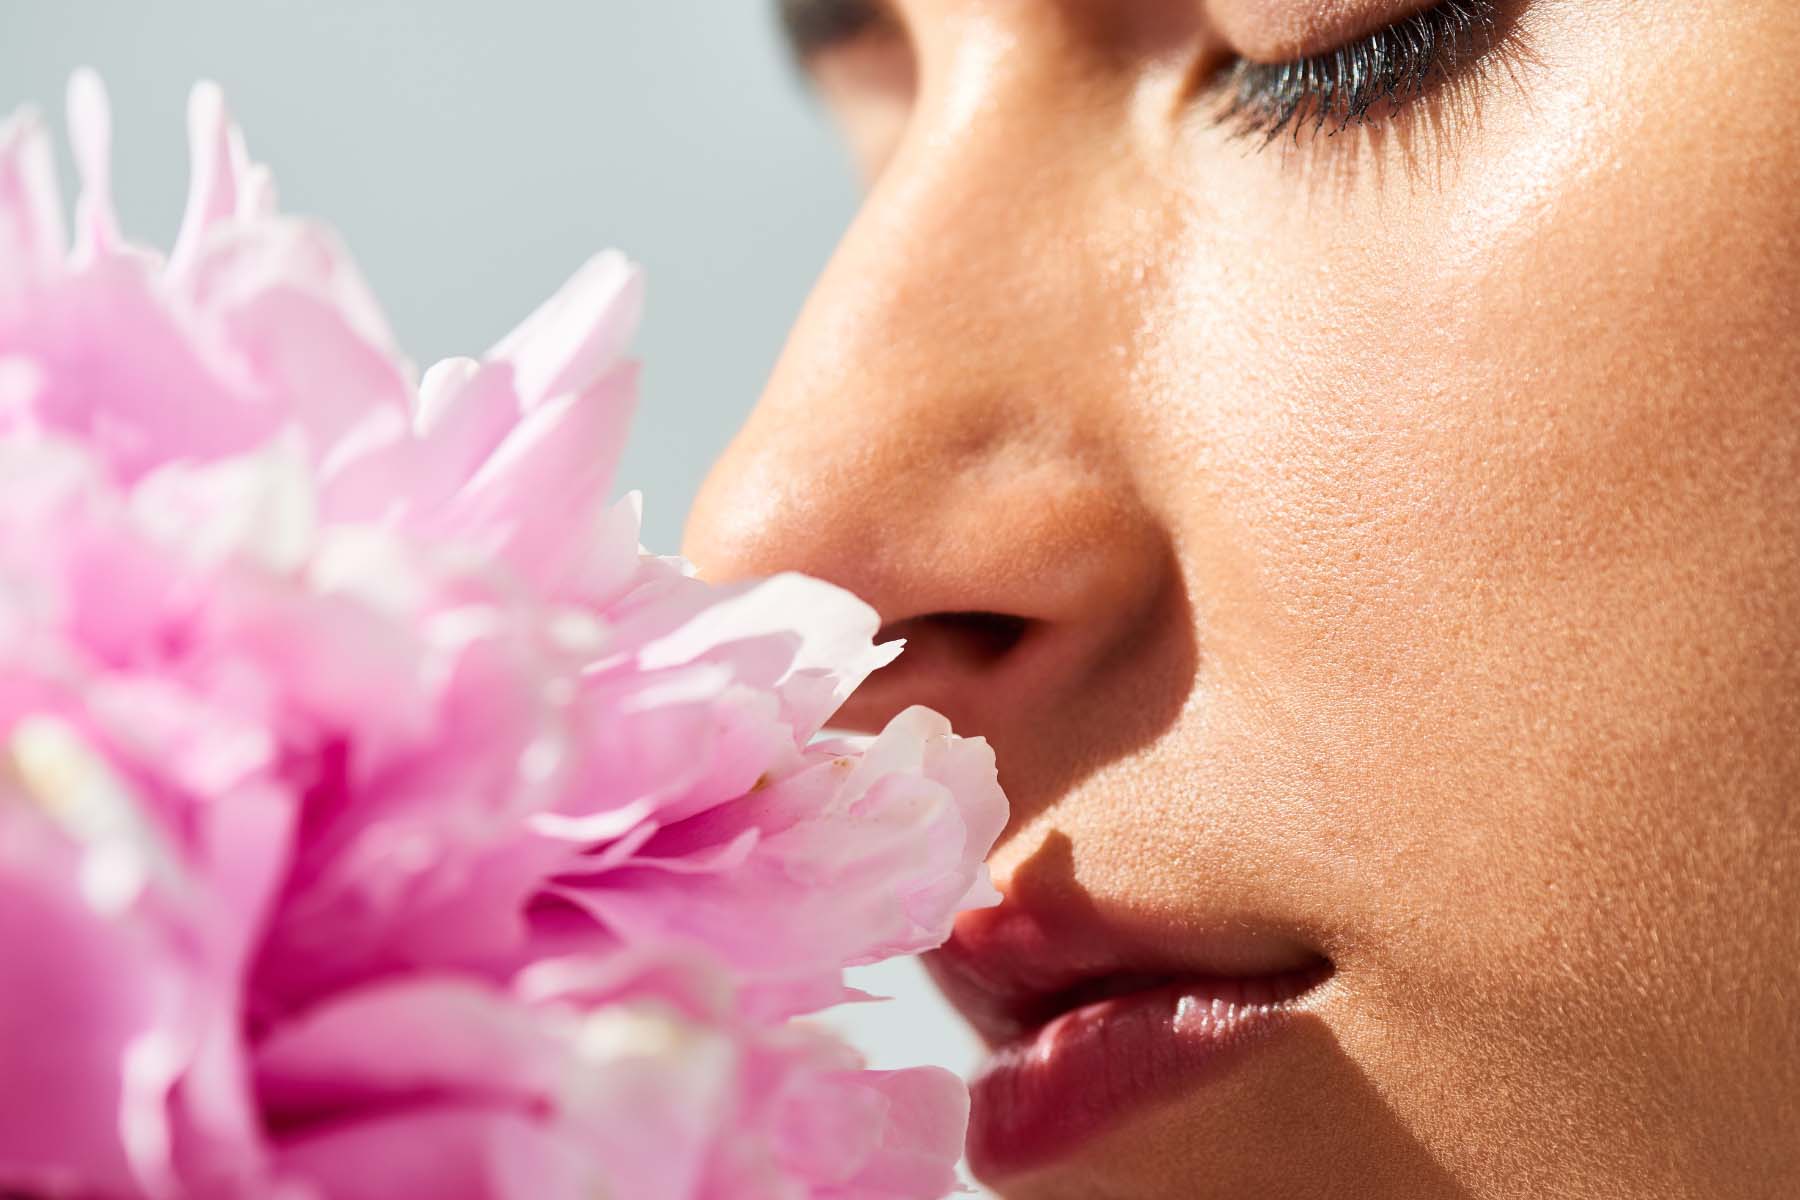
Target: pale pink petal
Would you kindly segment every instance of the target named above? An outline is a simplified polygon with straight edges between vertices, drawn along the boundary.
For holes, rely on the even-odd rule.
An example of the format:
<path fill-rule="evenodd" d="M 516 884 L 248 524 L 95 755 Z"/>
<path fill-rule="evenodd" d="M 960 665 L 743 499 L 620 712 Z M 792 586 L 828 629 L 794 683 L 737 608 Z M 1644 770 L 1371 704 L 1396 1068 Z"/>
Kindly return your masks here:
<path fill-rule="evenodd" d="M 860 758 L 821 752 L 805 767 L 768 783 L 737 804 L 709 808 L 659 831 L 626 859 L 592 875 L 568 874 L 561 893 L 630 943 L 676 938 L 703 944 L 758 980 L 798 995 L 834 995 L 804 981 L 826 977 L 843 966 L 926 949 L 942 943 L 958 910 L 994 900 L 983 859 L 1004 822 L 1005 806 L 985 743 L 953 739 L 943 718 L 917 707 L 901 713 Z M 748 829 L 757 830 L 757 852 L 743 859 L 720 854 Z M 753 940 L 740 936 L 746 919 L 765 931 Z"/>
<path fill-rule="evenodd" d="M 512 366 L 518 391 L 526 410 L 565 395 L 586 393 L 606 375 L 612 374 L 636 332 L 641 313 L 643 288 L 642 271 L 614 250 L 594 256 L 530 317 L 491 349 L 487 359 Z"/>
<path fill-rule="evenodd" d="M 932 1067 L 886 1072 L 841 1072 L 830 1080 L 844 1093 L 878 1096 L 884 1101 L 876 1144 L 848 1178 L 815 1192 L 817 1200 L 905 1200 L 923 1197 L 942 1197 L 958 1188 L 953 1164 L 962 1151 L 970 1100 L 964 1083 L 950 1072 Z M 822 1108 L 833 1102 L 823 1095 L 817 1099 Z"/>
<path fill-rule="evenodd" d="M 314 549 L 318 520 L 313 482 L 300 447 L 294 439 L 278 439 L 257 452 L 203 464 L 177 462 L 161 466 L 137 482 L 128 499 L 134 520 L 153 538 L 199 567 L 214 566 L 230 561 L 255 564 L 271 572 L 284 575 L 299 572 Z"/>
<path fill-rule="evenodd" d="M 729 643 L 771 633 L 797 635 L 799 639 L 789 666 L 780 679 L 768 681 L 788 701 L 791 722 L 802 738 L 812 735 L 865 677 L 893 660 L 901 650 L 897 643 L 878 646 L 872 642 L 880 623 L 874 609 L 840 588 L 802 575 L 784 574 L 756 583 L 717 590 L 715 602 L 684 625 L 644 647 L 639 662 L 650 668 L 691 661 Z M 828 691 L 815 685 L 820 681 L 829 681 Z"/>
<path fill-rule="evenodd" d="M 78 861 L 14 812 L 0 814 L 0 944 L 7 948 L 0 965 L 0 1079 L 0 1188 L 58 1190 L 59 1182 L 88 1186 L 117 1197 L 146 1195 L 143 1171 L 154 1174 L 167 1163 L 134 1163 L 122 1131 L 127 1112 L 126 1056 L 136 1044 L 148 1045 L 178 1017 L 181 979 L 159 948 L 135 926 L 102 920 L 78 892 Z M 23 806 L 17 795 L 0 795 L 0 806 Z"/>
<path fill-rule="evenodd" d="M 640 547 L 641 502 L 610 494 L 637 381 L 625 354 L 642 302 L 639 270 L 614 253 L 596 257 L 484 361 L 448 360 L 416 382 L 354 264 L 328 228 L 275 214 L 273 186 L 207 84 L 191 99 L 192 192 L 171 260 L 124 242 L 111 206 L 110 120 L 97 78 L 70 82 L 71 135 L 82 186 L 73 256 L 67 253 L 44 135 L 26 118 L 0 131 L 0 946 L 0 1189 L 108 1200 L 314 1200 L 406 1196 L 663 1200 L 924 1200 L 948 1188 L 966 1109 L 960 1085 L 938 1073 L 869 1074 L 845 1045 L 785 1020 L 846 998 L 845 966 L 938 944 L 958 909 L 994 899 L 982 859 L 1006 819 L 989 752 L 925 710 L 908 710 L 876 738 L 822 743 L 815 735 L 851 690 L 899 649 L 875 644 L 877 614 L 843 591 L 794 575 L 718 589 Z"/>
<path fill-rule="evenodd" d="M 66 105 L 70 142 L 82 188 L 77 203 L 73 262 L 78 267 L 92 260 L 97 254 L 117 251 L 122 239 L 111 190 L 111 114 L 106 92 L 98 74 L 83 68 L 70 77 Z"/>
<path fill-rule="evenodd" d="M 375 410 L 386 408 L 404 416 L 409 388 L 404 371 L 377 342 L 368 341 L 336 298 L 303 286 L 273 285 L 214 314 L 221 335 L 235 347 L 242 367 L 253 375 L 260 398 L 310 434 L 316 455 L 323 456 Z"/>
<path fill-rule="evenodd" d="M 326 464 L 327 491 L 325 503 L 331 516 L 339 520 L 399 520 L 426 529 L 433 528 L 437 511 L 454 497 L 519 422 L 519 404 L 506 368 L 459 359 L 437 363 L 424 377 L 419 405 L 414 412 L 409 436 L 403 428 Z"/>
<path fill-rule="evenodd" d="M 0 275 L 0 321 L 4 321 L 7 307 L 17 303 L 22 286 L 52 276 L 60 270 L 67 246 L 52 149 L 37 113 L 28 111 L 8 117 L 0 126 L 0 263 L 8 266 Z M 4 345 L 4 334 L 0 331 L 0 345 Z"/>
<path fill-rule="evenodd" d="M 352 995 L 300 1021 L 262 1047 L 258 1063 L 259 1089 L 276 1124 L 282 1164 L 332 1191 L 365 1186 L 346 1175 L 352 1161 L 376 1151 L 402 1128 L 428 1141 L 452 1127 L 468 1145 L 457 1151 L 454 1177 L 441 1179 L 403 1153 L 385 1165 L 369 1164 L 393 1195 L 433 1194 L 436 1186 L 522 1200 L 542 1192 L 492 1189 L 561 1186 L 572 1177 L 606 1185 L 603 1194 L 658 1200 L 687 1200 L 735 1078 L 736 1052 L 729 1038 L 645 1002 L 655 996 L 630 986 L 641 974 L 614 974 L 602 997 L 615 1001 L 586 1014 L 556 1005 L 554 995 L 528 1005 L 488 988 L 426 978 Z M 498 1124 L 529 1135 L 530 1154 L 511 1156 L 489 1137 Z M 387 1133 L 366 1142 L 362 1136 L 376 1129 Z M 565 1150 L 545 1153 L 558 1140 Z"/>
<path fill-rule="evenodd" d="M 0 319 L 0 355 L 15 354 L 34 362 L 43 379 L 26 411 L 30 427 L 78 438 L 126 481 L 177 458 L 211 459 L 258 446 L 277 426 L 279 416 L 258 395 L 241 393 L 230 364 L 213 341 L 199 338 L 185 316 L 170 310 L 143 261 L 103 256 L 50 292 L 37 297 L 13 320 Z"/>
<path fill-rule="evenodd" d="M 632 492 L 597 514 L 591 528 L 578 541 L 563 578 L 553 582 L 552 589 L 557 595 L 596 609 L 607 609 L 629 588 L 661 565 L 643 554 L 639 541 L 643 510 L 641 493 Z"/>
<path fill-rule="evenodd" d="M 189 96 L 187 116 L 190 157 L 190 181 L 187 205 L 170 259 L 170 271 L 177 276 L 187 271 L 200 251 L 203 240 L 211 229 L 236 215 L 250 164 L 240 131 L 231 123 L 220 88 L 207 80 L 195 85 Z"/>
<path fill-rule="evenodd" d="M 200 1179 L 188 1167 L 200 1164 L 207 1179 L 259 1179 L 262 1144 L 239 1059 L 234 959 L 247 947 L 255 912 L 217 903 L 181 855 L 179 836 L 136 807 L 124 783 L 99 756 L 101 744 L 59 721 L 35 716 L 13 725 L 8 746 L 22 794 L 0 797 L 0 936 L 9 948 L 0 975 L 0 1065 L 9 1096 L 31 1104 L 0 1119 L 0 1185 L 67 1177 L 81 1194 L 184 1196 Z M 258 850 L 241 836 L 220 849 L 241 874 L 259 874 L 258 891 L 270 893 L 270 870 L 253 866 Z M 285 842 L 285 825 L 276 824 L 274 842 Z M 114 1180 L 120 1159 L 131 1179 Z"/>
<path fill-rule="evenodd" d="M 530 1160 L 541 1160 L 551 1139 L 525 1115 L 473 1101 L 467 1104 L 424 1105 L 396 1113 L 378 1111 L 337 1125 L 326 1124 L 283 1139 L 276 1156 L 277 1168 L 287 1177 L 311 1186 L 330 1200 L 395 1200 L 400 1197 L 429 1197 L 434 1200 L 559 1200 L 610 1194 L 591 1187 L 583 1192 L 515 1190 L 522 1183 L 538 1188 L 546 1181 L 530 1174 L 522 1179 L 514 1164 L 523 1156 Z M 543 1168 L 567 1179 L 554 1157 Z"/>
<path fill-rule="evenodd" d="M 458 495 L 451 517 L 455 528 L 471 532 L 534 582 L 550 584 L 568 577 L 587 549 L 577 541 L 604 506 L 635 402 L 638 369 L 633 364 L 621 364 L 580 392 L 561 395 L 536 406 L 504 439 Z"/>

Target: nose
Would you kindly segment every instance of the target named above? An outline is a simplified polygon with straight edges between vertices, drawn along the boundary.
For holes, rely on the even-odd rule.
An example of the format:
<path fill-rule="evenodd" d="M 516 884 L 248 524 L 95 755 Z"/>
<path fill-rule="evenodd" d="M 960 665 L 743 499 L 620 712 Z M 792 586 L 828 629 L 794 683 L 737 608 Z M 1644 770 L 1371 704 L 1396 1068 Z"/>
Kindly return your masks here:
<path fill-rule="evenodd" d="M 706 577 L 721 581 L 794 569 L 853 589 L 880 612 L 886 635 L 906 638 L 906 652 L 866 683 L 832 724 L 872 730 L 905 705 L 922 702 L 945 713 L 958 729 L 993 741 L 1015 809 L 1047 803 L 1081 762 L 1121 751 L 1161 718 L 1166 693 L 1192 681 L 1191 630 L 1168 535 L 1135 486 L 1126 408 L 1138 313 L 1131 294 L 1142 273 L 1094 230 L 1121 226 L 1105 210 L 1138 201 L 1076 149 L 1081 139 L 1043 115 L 1068 109 L 1027 95 L 1031 79 L 990 72 L 981 122 L 931 112 L 928 101 L 817 284 L 754 413 L 705 483 L 689 521 L 685 551 Z M 1086 131 L 1098 154 L 1105 134 Z"/>

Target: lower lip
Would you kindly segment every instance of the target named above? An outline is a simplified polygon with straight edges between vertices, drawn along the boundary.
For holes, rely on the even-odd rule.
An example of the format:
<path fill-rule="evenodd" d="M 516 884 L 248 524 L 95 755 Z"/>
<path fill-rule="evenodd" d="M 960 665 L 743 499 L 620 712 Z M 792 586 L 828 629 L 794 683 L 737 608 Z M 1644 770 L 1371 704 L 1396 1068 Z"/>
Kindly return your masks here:
<path fill-rule="evenodd" d="M 1217 1076 L 1301 1012 L 1299 1000 L 1330 974 L 1325 968 L 1264 980 L 1187 981 L 1099 1001 L 1060 1015 L 1030 1035 L 996 1050 L 973 1081 L 968 1153 L 972 1170 L 988 1182 L 1043 1166 L 1072 1152 L 1138 1110 L 1190 1090 Z"/>

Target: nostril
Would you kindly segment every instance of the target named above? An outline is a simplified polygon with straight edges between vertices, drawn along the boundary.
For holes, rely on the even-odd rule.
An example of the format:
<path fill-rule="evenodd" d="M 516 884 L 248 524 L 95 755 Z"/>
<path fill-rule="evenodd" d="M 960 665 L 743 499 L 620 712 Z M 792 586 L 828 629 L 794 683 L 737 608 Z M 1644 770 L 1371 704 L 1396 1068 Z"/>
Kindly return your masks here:
<path fill-rule="evenodd" d="M 1015 649 L 1035 622 L 1028 618 L 1004 613 L 973 611 L 932 613 L 885 624 L 878 635 L 880 642 L 895 638 L 906 639 L 909 647 L 907 656 L 917 659 L 927 654 L 970 667 L 980 668 L 992 665 Z"/>
<path fill-rule="evenodd" d="M 985 733 L 996 716 L 1008 708 L 1001 694 L 1025 657 L 1024 644 L 1050 627 L 1047 621 L 988 611 L 933 612 L 889 622 L 877 634 L 878 641 L 905 640 L 905 651 L 862 684 L 833 718 L 832 727 L 845 732 L 877 732 L 894 716 L 910 705 L 922 705 L 944 714 L 961 734 Z"/>

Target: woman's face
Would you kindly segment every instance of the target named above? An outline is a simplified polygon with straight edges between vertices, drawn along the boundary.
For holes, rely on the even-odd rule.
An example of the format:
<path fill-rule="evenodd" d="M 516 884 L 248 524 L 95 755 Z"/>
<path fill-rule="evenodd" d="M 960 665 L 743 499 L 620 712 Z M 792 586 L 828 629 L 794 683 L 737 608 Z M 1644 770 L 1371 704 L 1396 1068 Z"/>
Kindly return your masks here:
<path fill-rule="evenodd" d="M 1462 0 L 1395 34 L 1421 0 L 900 0 L 881 12 L 848 0 L 789 2 L 805 60 L 870 176 L 866 202 L 800 319 L 760 406 L 702 493 L 688 552 L 714 578 L 798 568 L 860 591 L 911 649 L 852 702 L 845 723 L 868 726 L 917 701 L 993 741 L 1015 812 L 993 860 L 1006 904 L 965 918 L 938 971 L 989 1032 L 1077 1003 L 1058 988 L 1097 973 L 1087 997 L 1191 977 L 1330 976 L 1267 1018 L 1184 1048 L 1179 1029 L 1121 1030 L 1130 1003 L 1082 1010 L 1100 1057 L 1039 1033 L 1040 1074 L 1014 1067 L 977 1091 L 974 1163 L 995 1188 L 1016 1197 L 1792 1196 L 1800 1193 L 1800 71 L 1800 7 L 1791 0 Z M 1339 132 L 1353 63 L 1375 72 L 1427 36 L 1458 52 Z M 1250 65 L 1321 56 L 1285 77 Z M 1225 92 L 1241 89 L 1248 107 L 1221 124 Z"/>

